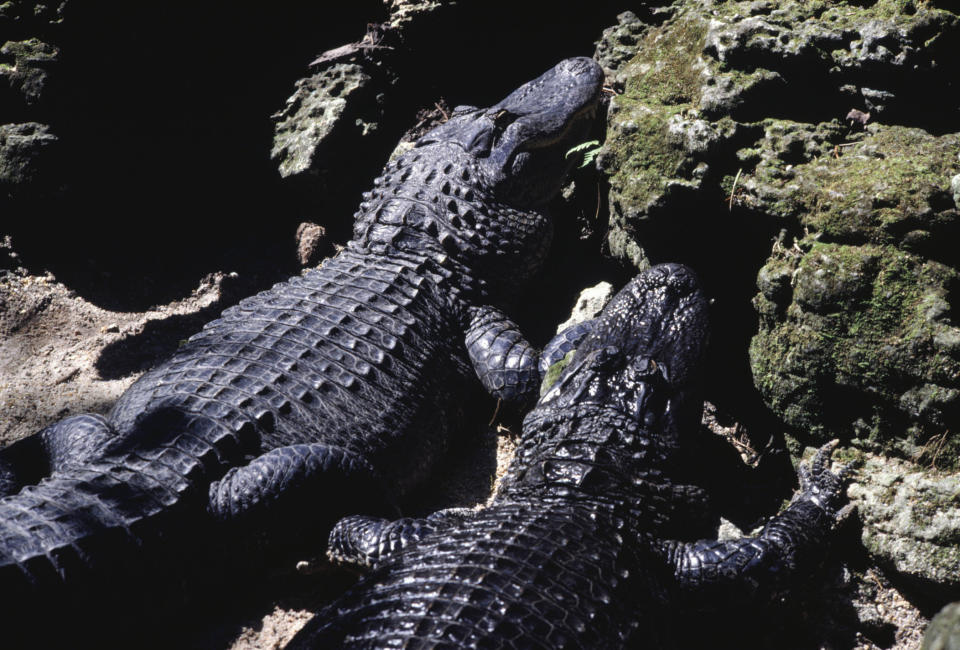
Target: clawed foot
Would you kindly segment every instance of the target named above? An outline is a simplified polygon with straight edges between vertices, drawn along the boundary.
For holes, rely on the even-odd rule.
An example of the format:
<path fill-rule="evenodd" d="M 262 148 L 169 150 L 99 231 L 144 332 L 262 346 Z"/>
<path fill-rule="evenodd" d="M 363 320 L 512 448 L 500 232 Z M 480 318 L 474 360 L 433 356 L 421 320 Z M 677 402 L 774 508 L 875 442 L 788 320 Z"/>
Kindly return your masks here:
<path fill-rule="evenodd" d="M 854 465 L 850 463 L 844 465 L 836 474 L 829 469 L 831 455 L 839 443 L 836 439 L 827 443 L 819 449 L 809 465 L 803 464 L 798 469 L 801 491 L 801 498 L 805 498 L 822 508 L 832 515 L 838 523 L 847 517 L 852 510 L 853 506 L 849 504 L 845 505 L 846 499 L 846 486 Z"/>

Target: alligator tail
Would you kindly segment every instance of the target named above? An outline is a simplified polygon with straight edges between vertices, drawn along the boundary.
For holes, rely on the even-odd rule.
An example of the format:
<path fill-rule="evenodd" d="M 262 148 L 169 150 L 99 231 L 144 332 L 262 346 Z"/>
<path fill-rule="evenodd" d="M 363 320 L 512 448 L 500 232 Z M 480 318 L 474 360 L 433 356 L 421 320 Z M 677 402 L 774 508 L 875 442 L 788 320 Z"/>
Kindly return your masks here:
<path fill-rule="evenodd" d="M 24 487 L 19 493 L 0 499 L 0 592 L 11 605 L 0 610 L 0 628 L 6 633 L 29 626 L 32 640 L 36 622 L 58 611 L 83 624 L 110 611 L 151 610 L 156 603 L 169 602 L 195 567 L 188 545 L 204 534 L 203 501 L 212 459 L 216 463 L 216 449 L 191 435 L 179 436 L 173 444 L 138 454 L 128 452 L 61 469 L 36 484 Z M 183 573 L 171 580 L 170 572 Z M 171 518 L 176 518 L 176 527 L 170 525 Z"/>

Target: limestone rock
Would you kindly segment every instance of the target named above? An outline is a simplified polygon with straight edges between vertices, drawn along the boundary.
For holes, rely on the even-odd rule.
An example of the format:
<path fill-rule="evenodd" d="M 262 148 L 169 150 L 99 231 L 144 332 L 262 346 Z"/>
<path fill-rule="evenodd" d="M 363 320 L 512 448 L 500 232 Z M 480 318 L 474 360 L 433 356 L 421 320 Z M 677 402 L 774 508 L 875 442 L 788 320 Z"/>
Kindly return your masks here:
<path fill-rule="evenodd" d="M 52 168 L 58 147 L 58 139 L 46 124 L 32 123 L 0 124 L 0 187 L 12 193 L 30 190 L 35 191 L 40 190 L 40 186 L 55 180 L 58 175 Z"/>
<path fill-rule="evenodd" d="M 338 63 L 316 74 L 297 82 L 297 88 L 283 109 L 273 116 L 277 124 L 271 158 L 277 161 L 281 176 L 287 177 L 328 165 L 336 165 L 338 161 L 324 159 L 320 154 L 336 136 L 348 137 L 353 131 L 362 136 L 376 129 L 377 115 L 373 101 L 373 113 L 356 114 L 357 105 L 363 104 L 358 97 L 369 100 L 375 91 L 371 88 L 372 79 L 360 65 L 352 63 Z M 352 115 L 353 120 L 345 119 Z"/>
<path fill-rule="evenodd" d="M 59 50 L 55 47 L 36 38 L 31 38 L 21 41 L 8 41 L 0 45 L 0 90 L 6 90 L 0 97 L 10 95 L 7 101 L 33 108 L 42 101 L 49 100 L 50 91 L 51 69 L 58 64 Z M 7 106 L 0 110 L 9 111 L 11 107 Z"/>
<path fill-rule="evenodd" d="M 868 455 L 850 487 L 848 493 L 857 510 L 863 524 L 862 542 L 871 555 L 883 565 L 894 568 L 899 573 L 952 588 L 960 588 L 960 473 L 944 474 L 927 471 L 913 464 L 892 459 Z"/>
<path fill-rule="evenodd" d="M 955 602 L 944 607 L 931 621 L 924 635 L 921 650 L 960 650 L 960 602 Z"/>
<path fill-rule="evenodd" d="M 669 21 L 641 27 L 623 17 L 597 50 L 624 56 L 623 29 L 636 36 L 635 55 L 616 70 L 624 91 L 612 99 L 607 138 L 597 166 L 610 177 L 609 252 L 640 267 L 684 254 L 676 240 L 719 233 L 741 247 L 712 257 L 708 240 L 687 260 L 705 278 L 716 281 L 718 304 L 741 304 L 732 271 L 742 259 L 763 260 L 751 269 L 760 293 L 752 300 L 761 324 L 749 351 L 753 381 L 767 405 L 804 441 L 812 444 L 840 435 L 865 449 L 895 451 L 905 458 L 960 422 L 960 331 L 953 316 L 960 261 L 952 245 L 960 235 L 960 215 L 956 202 L 960 136 L 955 117 L 960 106 L 960 62 L 949 47 L 960 34 L 960 15 L 930 3 L 695 2 L 679 1 Z M 854 110 L 872 115 L 866 122 L 844 119 Z M 772 244 L 760 235 L 765 228 L 782 233 Z"/>
<path fill-rule="evenodd" d="M 601 282 L 594 286 L 584 289 L 580 294 L 571 312 L 570 318 L 557 327 L 557 333 L 579 323 L 592 319 L 601 311 L 614 295 L 614 288 L 609 282 Z"/>

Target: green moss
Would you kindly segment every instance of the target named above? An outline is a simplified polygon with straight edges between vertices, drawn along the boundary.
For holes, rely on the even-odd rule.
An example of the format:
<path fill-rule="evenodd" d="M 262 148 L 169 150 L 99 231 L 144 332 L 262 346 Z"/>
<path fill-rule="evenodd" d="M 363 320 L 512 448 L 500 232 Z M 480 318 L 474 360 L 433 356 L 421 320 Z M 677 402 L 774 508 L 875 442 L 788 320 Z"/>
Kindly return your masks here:
<path fill-rule="evenodd" d="M 704 66 L 701 56 L 708 27 L 700 18 L 689 13 L 682 13 L 675 19 L 670 21 L 660 28 L 649 32 L 640 44 L 637 57 L 627 65 L 637 73 L 631 75 L 626 86 L 626 95 L 640 98 L 649 104 L 669 105 L 692 104 L 699 101 L 702 81 L 700 73 Z"/>
<path fill-rule="evenodd" d="M 814 328 L 785 324 L 759 333 L 750 341 L 749 354 L 755 384 L 769 404 L 790 426 L 804 430 L 819 438 L 824 438 L 825 432 L 822 423 L 810 414 L 822 413 L 824 407 L 822 385 L 827 382 L 830 363 L 834 344 Z"/>
<path fill-rule="evenodd" d="M 645 207 L 653 196 L 662 192 L 668 179 L 674 176 L 685 155 L 682 146 L 669 138 L 667 127 L 669 117 L 677 111 L 671 110 L 656 112 L 650 110 L 644 103 L 629 97 L 618 97 L 616 101 L 621 109 L 618 113 L 618 129 L 629 133 L 629 139 L 622 139 L 611 133 L 605 146 L 611 157 L 608 166 L 617 170 L 616 179 L 620 189 L 621 200 L 638 207 Z"/>
<path fill-rule="evenodd" d="M 879 0 L 871 9 L 874 15 L 879 18 L 912 20 L 910 18 L 919 12 L 932 9 L 931 3 L 926 0 Z"/>
<path fill-rule="evenodd" d="M 872 448 L 890 451 L 895 445 L 889 433 L 906 427 L 905 417 L 923 423 L 916 435 L 929 435 L 960 402 L 960 362 L 946 355 L 929 353 L 934 337 L 947 326 L 931 318 L 931 305 L 946 300 L 946 287 L 960 279 L 957 271 L 888 245 L 867 244 L 862 246 L 817 242 L 811 235 L 804 244 L 808 251 L 800 257 L 775 257 L 760 273 L 761 294 L 753 301 L 762 318 L 760 331 L 751 342 L 750 357 L 756 385 L 770 406 L 790 425 L 822 441 L 844 431 Z M 792 277 L 793 296 L 765 295 L 763 278 L 771 274 Z"/>
<path fill-rule="evenodd" d="M 571 350 L 560 360 L 550 366 L 545 374 L 540 390 L 541 395 L 545 394 L 556 382 L 559 378 L 563 371 L 570 363 L 573 359 L 575 354 L 575 350 Z"/>
<path fill-rule="evenodd" d="M 683 144 L 670 137 L 668 127 L 670 118 L 696 106 L 699 99 L 701 83 L 700 72 L 704 66 L 701 54 L 708 26 L 702 19 L 690 13 L 683 13 L 657 29 L 650 30 L 639 45 L 637 55 L 624 67 L 628 80 L 623 94 L 615 98 L 615 110 L 604 148 L 604 168 L 614 171 L 611 183 L 618 188 L 618 201 L 640 211 L 664 191 L 667 182 L 678 174 L 678 168 L 687 156 Z"/>
<path fill-rule="evenodd" d="M 839 118 L 815 125 L 778 118 L 737 125 L 729 116 L 747 119 L 769 105 L 777 115 L 792 115 L 784 100 L 796 96 L 784 90 L 800 66 L 809 66 L 845 86 L 859 86 L 863 63 L 860 36 L 871 23 L 910 37 L 888 41 L 891 49 L 903 42 L 916 47 L 932 34 L 955 33 L 956 17 L 921 0 L 881 0 L 871 3 L 819 0 L 777 2 L 679 3 L 674 18 L 642 35 L 635 57 L 618 72 L 625 80 L 624 93 L 614 99 L 600 167 L 610 174 L 611 252 L 640 264 L 646 260 L 642 245 L 655 239 L 659 215 L 673 215 L 688 191 L 705 204 L 719 204 L 733 193 L 736 206 L 784 220 L 785 237 L 757 277 L 760 293 L 753 302 L 761 318 L 760 330 L 749 347 L 755 383 L 773 410 L 795 428 L 795 433 L 825 440 L 836 435 L 870 441 L 873 449 L 896 443 L 904 450 L 916 440 L 902 433 L 917 424 L 917 439 L 943 428 L 960 406 L 960 334 L 952 325 L 949 286 L 960 281 L 953 270 L 923 258 L 950 259 L 959 216 L 951 203 L 951 178 L 960 173 L 960 134 L 935 137 L 916 129 L 872 123 L 860 131 Z M 840 115 L 854 105 L 838 104 L 822 113 Z"/>
<path fill-rule="evenodd" d="M 870 136 L 855 144 L 801 166 L 795 170 L 797 181 L 793 198 L 798 201 L 803 224 L 832 241 L 887 243 L 898 242 L 907 231 L 930 227 L 918 216 L 929 212 L 930 200 L 943 192 L 960 166 L 954 153 L 960 145 L 960 137 L 936 138 L 920 130 L 893 126 L 876 128 Z"/>

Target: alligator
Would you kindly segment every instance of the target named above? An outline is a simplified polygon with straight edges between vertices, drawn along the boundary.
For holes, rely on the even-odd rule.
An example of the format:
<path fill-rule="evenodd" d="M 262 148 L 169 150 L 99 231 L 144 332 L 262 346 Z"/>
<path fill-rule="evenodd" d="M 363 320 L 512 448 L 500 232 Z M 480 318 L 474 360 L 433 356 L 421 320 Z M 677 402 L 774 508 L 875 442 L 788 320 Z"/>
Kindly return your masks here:
<path fill-rule="evenodd" d="M 703 405 L 700 375 L 708 328 L 707 303 L 691 270 L 679 265 L 657 265 L 633 279 L 590 324 L 570 363 L 525 419 L 517 453 L 490 505 L 480 510 L 449 509 L 418 519 L 353 515 L 335 524 L 327 551 L 335 561 L 371 569 L 360 582 L 310 620 L 287 648 L 579 648 L 668 647 L 671 640 L 665 614 L 671 608 L 707 607 L 733 598 L 759 599 L 783 596 L 801 572 L 816 566 L 835 523 L 845 515 L 843 486 L 847 467 L 834 474 L 827 465 L 834 443 L 824 446 L 800 473 L 801 491 L 755 536 L 726 541 L 698 537 L 709 522 L 705 490 L 683 478 L 682 451 L 698 430 Z"/>
<path fill-rule="evenodd" d="M 421 137 L 412 149 L 387 164 L 355 215 L 353 238 L 340 253 L 313 270 L 279 284 L 228 309 L 130 387 L 106 415 L 82 414 L 64 419 L 0 452 L 0 589 L 17 598 L 20 614 L 0 613 L 10 620 L 55 601 L 62 612 L 85 611 L 88 603 L 104 597 L 145 610 L 161 597 L 158 575 L 175 584 L 238 547 L 237 532 L 278 548 L 322 548 L 333 523 L 350 512 L 395 513 L 404 496 L 427 479 L 448 446 L 453 416 L 467 391 L 481 383 L 495 398 L 518 405 L 532 403 L 540 379 L 539 356 L 504 311 L 543 264 L 553 229 L 546 205 L 557 194 L 573 164 L 566 153 L 585 138 L 596 121 L 603 79 L 602 69 L 588 57 L 565 60 L 489 108 L 458 107 L 447 121 Z M 260 559 L 249 554 L 239 562 L 255 564 Z"/>

